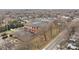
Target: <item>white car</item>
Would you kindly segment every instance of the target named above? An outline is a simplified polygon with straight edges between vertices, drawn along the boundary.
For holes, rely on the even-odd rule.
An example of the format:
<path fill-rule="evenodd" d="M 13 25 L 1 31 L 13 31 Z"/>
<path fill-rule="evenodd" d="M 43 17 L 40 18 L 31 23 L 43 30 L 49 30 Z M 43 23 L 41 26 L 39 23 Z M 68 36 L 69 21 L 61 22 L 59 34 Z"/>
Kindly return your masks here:
<path fill-rule="evenodd" d="M 77 40 L 73 38 L 68 39 L 75 42 Z"/>
<path fill-rule="evenodd" d="M 70 43 L 66 46 L 69 47 L 71 47 L 69 48 L 76 50 L 74 49 L 78 49 L 78 47 L 74 46 Z"/>

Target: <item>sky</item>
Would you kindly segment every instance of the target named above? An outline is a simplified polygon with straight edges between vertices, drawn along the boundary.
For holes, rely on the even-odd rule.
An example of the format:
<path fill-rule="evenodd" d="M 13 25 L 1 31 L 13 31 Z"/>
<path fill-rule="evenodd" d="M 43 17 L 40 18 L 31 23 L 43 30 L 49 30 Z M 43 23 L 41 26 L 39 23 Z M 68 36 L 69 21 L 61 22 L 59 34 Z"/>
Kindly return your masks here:
<path fill-rule="evenodd" d="M 51 9 L 63 9 L 61 8 L 66 9 L 74 9 L 74 8 L 78 9 L 79 7 L 78 8 L 79 4 L 79 0 L 0 0 L 0 9 L 48 9 L 46 8 Z"/>

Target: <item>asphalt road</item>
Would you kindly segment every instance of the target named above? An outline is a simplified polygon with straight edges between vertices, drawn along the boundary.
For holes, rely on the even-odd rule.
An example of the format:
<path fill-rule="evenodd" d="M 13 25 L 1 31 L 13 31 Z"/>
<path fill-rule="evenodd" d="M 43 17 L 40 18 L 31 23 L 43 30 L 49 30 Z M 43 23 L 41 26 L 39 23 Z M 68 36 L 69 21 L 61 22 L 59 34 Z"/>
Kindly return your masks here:
<path fill-rule="evenodd" d="M 64 39 L 61 38 L 65 35 L 63 34 L 67 32 L 65 29 L 64 31 L 59 34 L 55 39 L 52 39 L 52 40 L 47 46 L 42 49 L 45 50 L 52 50 L 56 49 L 56 46 L 61 43 Z M 60 37 L 61 35 L 62 37 Z"/>

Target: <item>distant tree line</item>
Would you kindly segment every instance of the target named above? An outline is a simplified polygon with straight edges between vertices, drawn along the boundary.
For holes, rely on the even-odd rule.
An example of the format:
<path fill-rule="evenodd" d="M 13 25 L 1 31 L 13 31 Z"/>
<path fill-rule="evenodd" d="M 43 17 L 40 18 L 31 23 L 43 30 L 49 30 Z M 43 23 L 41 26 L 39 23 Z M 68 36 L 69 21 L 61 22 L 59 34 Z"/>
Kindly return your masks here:
<path fill-rule="evenodd" d="M 0 32 L 8 31 L 8 30 L 17 28 L 25 26 L 19 21 L 15 20 L 14 21 L 10 21 L 9 24 L 5 25 L 6 26 L 1 26 L 0 28 Z"/>

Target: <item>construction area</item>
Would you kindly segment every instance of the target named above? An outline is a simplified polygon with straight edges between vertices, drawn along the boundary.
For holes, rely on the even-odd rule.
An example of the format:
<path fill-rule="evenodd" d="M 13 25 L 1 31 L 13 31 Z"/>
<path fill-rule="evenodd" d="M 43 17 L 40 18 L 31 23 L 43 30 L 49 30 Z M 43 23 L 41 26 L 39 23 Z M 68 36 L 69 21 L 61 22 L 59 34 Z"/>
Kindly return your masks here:
<path fill-rule="evenodd" d="M 6 42 L 4 41 L 2 42 L 0 43 L 4 45 L 4 47 L 2 46 L 0 47 L 4 49 L 6 48 L 7 49 L 11 49 L 9 48 L 14 49 L 42 49 L 49 41 L 50 43 L 50 40 L 56 36 L 60 31 L 60 29 L 58 25 L 56 23 L 55 25 L 53 19 L 46 19 L 43 21 L 44 20 L 40 21 L 35 20 L 31 22 L 28 24 L 28 23 L 23 27 L 19 28 L 15 30 L 15 29 L 10 30 L 14 32 L 6 32 L 1 34 L 1 38 L 2 36 L 4 40 L 8 41 L 9 42 L 5 44 L 5 46 L 3 42 Z M 8 46 L 10 45 L 10 47 L 7 47 L 6 44 L 10 44 Z M 7 37 L 8 36 L 8 38 L 4 38 Z"/>

